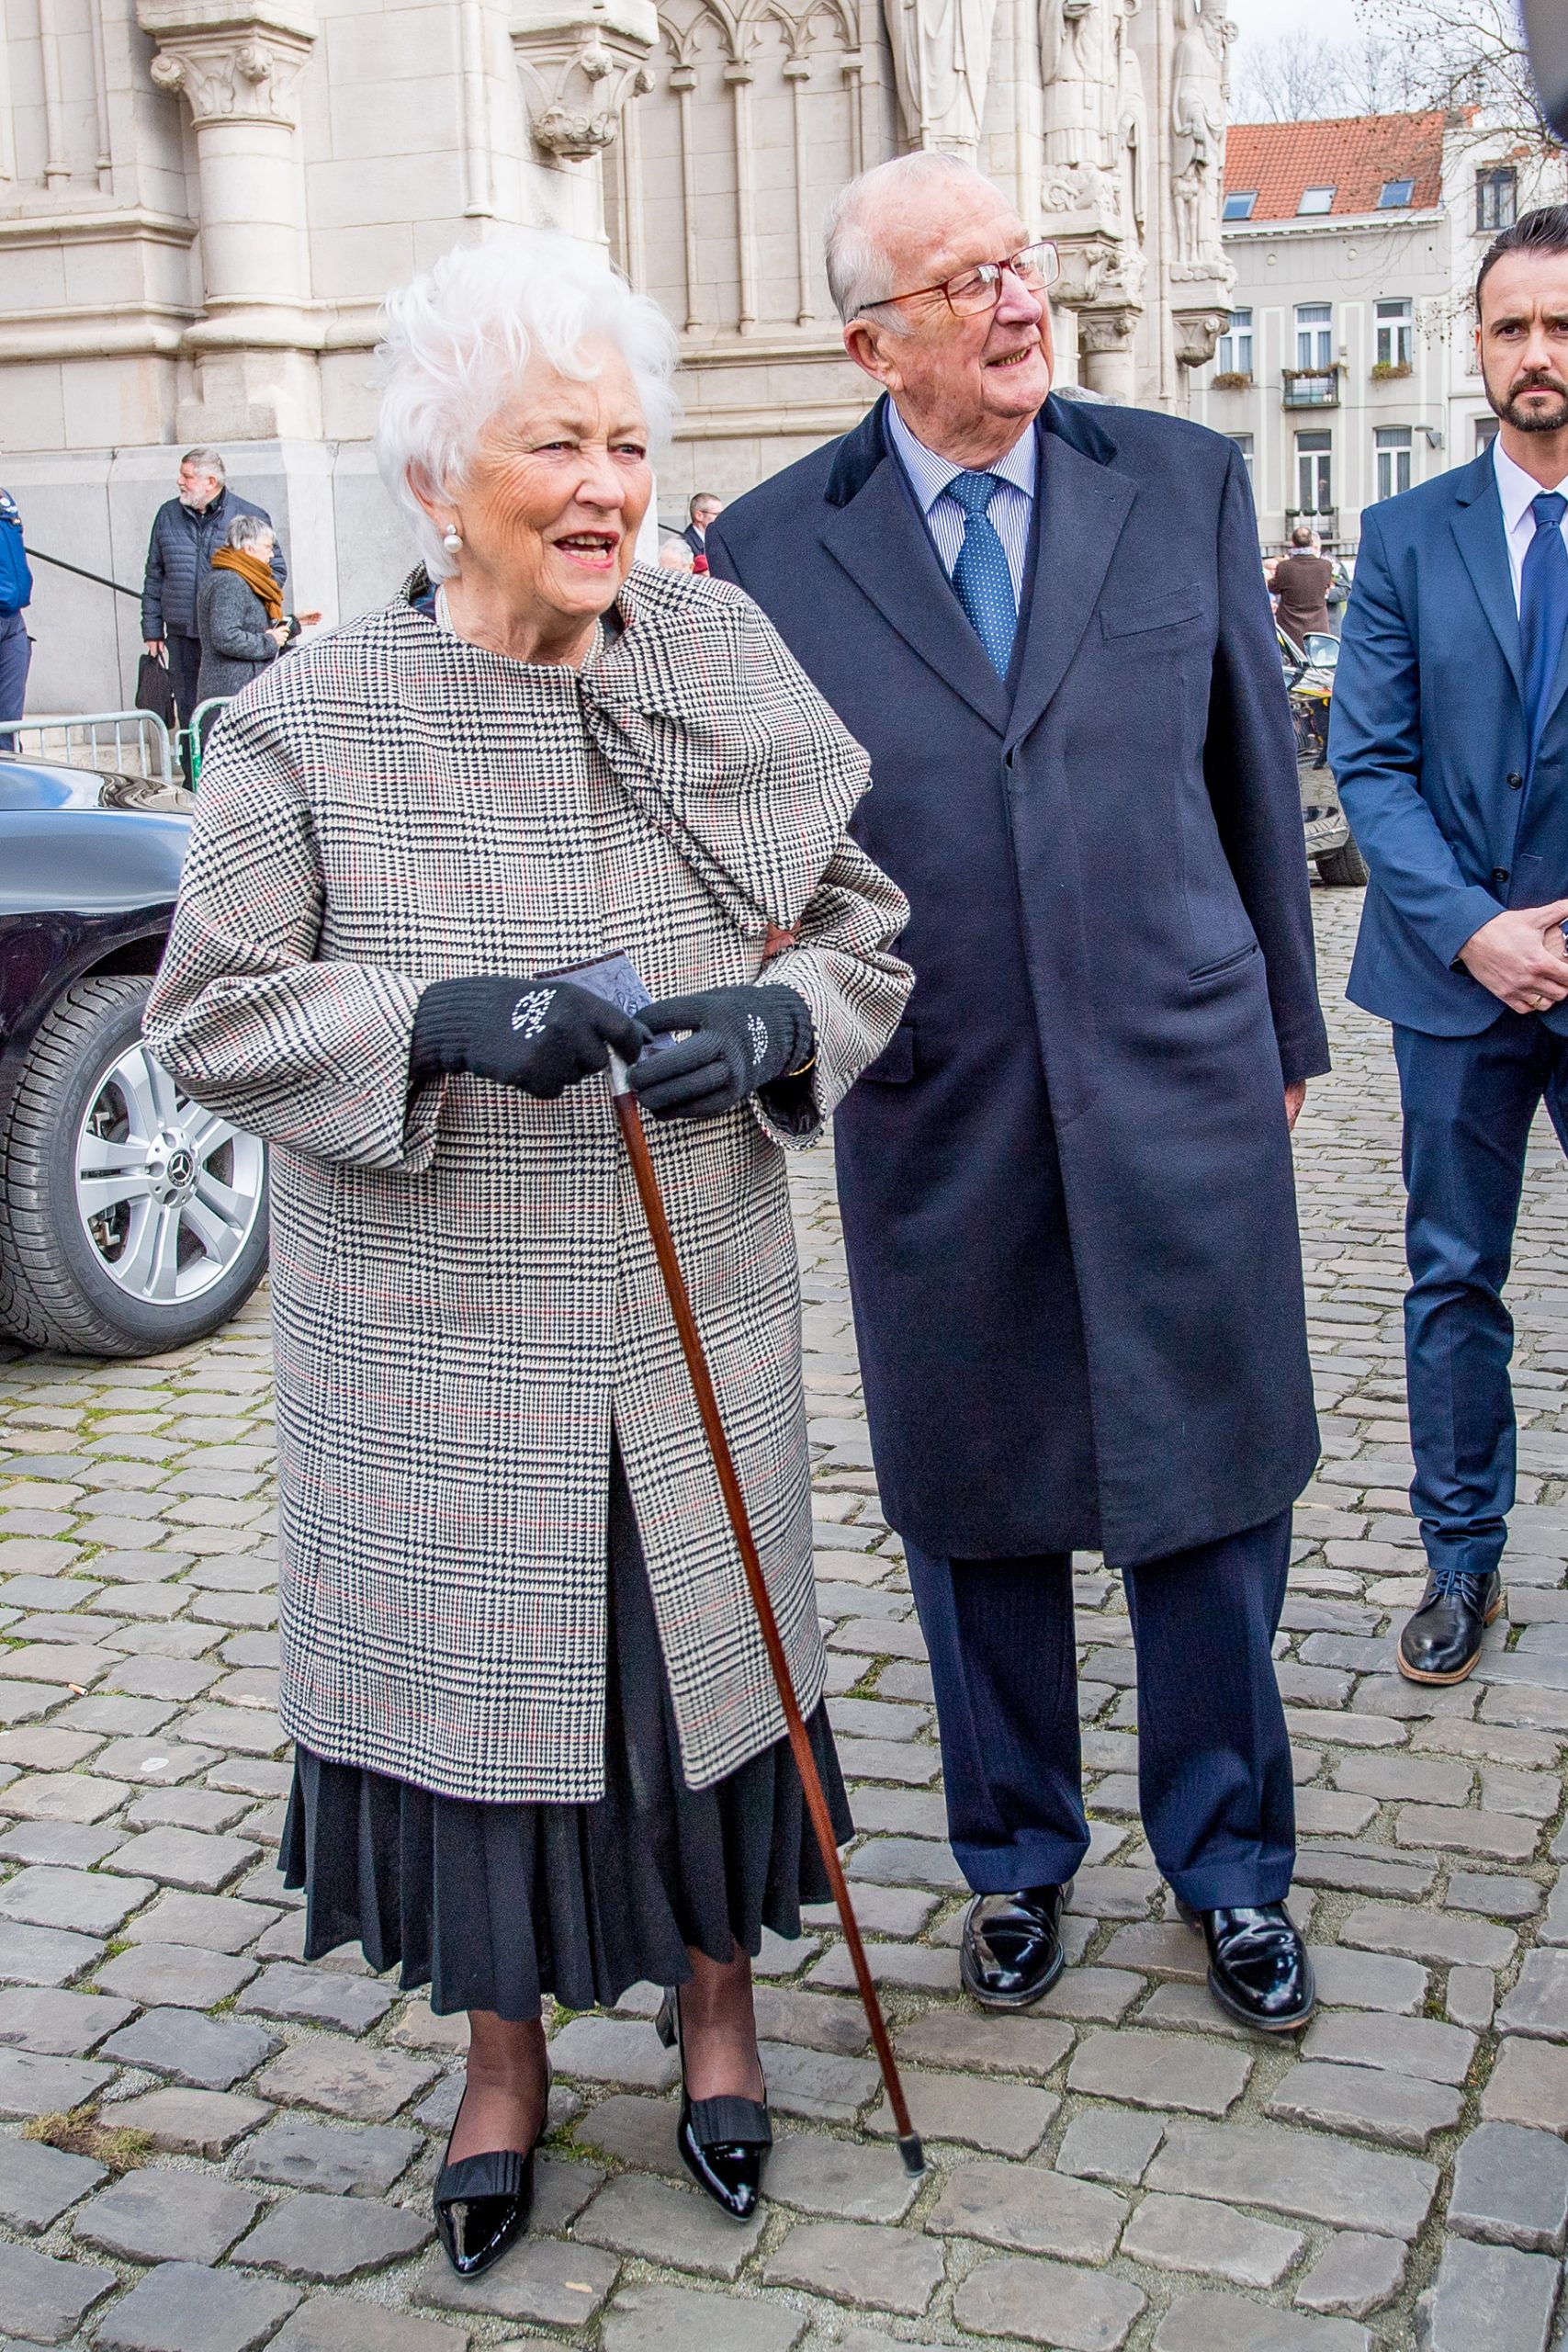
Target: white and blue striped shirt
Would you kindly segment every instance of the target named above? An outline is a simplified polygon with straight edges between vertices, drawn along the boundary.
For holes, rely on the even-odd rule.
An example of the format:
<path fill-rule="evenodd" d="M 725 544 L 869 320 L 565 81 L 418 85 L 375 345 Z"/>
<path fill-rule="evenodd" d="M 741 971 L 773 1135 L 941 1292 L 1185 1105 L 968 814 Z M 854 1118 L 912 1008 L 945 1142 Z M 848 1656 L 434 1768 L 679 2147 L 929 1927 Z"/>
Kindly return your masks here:
<path fill-rule="evenodd" d="M 931 532 L 946 574 L 951 577 L 966 532 L 965 514 L 958 502 L 946 494 L 950 482 L 967 469 L 930 451 L 911 432 L 890 398 L 886 413 L 888 433 Z M 1001 486 L 992 496 L 987 513 L 1007 556 L 1016 602 L 1021 608 L 1024 575 L 1036 482 L 1037 458 L 1035 435 L 1032 422 L 1011 449 L 986 469 L 998 477 Z"/>

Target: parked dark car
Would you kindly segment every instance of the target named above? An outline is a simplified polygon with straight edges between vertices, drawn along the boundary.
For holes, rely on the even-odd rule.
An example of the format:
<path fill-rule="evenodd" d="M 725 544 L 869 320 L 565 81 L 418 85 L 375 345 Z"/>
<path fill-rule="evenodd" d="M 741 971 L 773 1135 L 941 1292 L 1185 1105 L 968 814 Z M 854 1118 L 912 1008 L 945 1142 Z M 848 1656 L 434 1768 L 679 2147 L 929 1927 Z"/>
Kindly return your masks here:
<path fill-rule="evenodd" d="M 141 1044 L 141 1015 L 170 925 L 194 803 L 184 790 L 132 777 L 0 758 L 0 1334 L 33 1347 L 109 1357 L 154 1353 L 204 1336 L 234 1314 L 262 1278 L 267 1248 L 267 1178 L 264 1145 L 190 1100 Z"/>
<path fill-rule="evenodd" d="M 1338 798 L 1337 785 L 1327 759 L 1328 718 L 1339 644 L 1332 634 L 1311 632 L 1300 650 L 1282 629 L 1276 628 L 1296 738 L 1298 772 L 1307 856 L 1325 886 L 1365 886 L 1368 871 Z"/>

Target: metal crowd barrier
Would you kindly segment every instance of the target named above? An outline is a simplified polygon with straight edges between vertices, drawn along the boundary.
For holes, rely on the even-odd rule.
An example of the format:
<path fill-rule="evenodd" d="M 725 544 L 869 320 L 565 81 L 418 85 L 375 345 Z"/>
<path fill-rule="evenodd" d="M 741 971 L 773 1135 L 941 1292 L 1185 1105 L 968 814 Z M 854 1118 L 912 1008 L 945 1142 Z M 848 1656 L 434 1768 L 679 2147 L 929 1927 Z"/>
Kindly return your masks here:
<path fill-rule="evenodd" d="M 207 738 L 218 714 L 226 707 L 229 696 L 209 697 L 195 707 L 190 717 L 188 730 L 188 786 L 193 791 L 197 788 Z"/>
<path fill-rule="evenodd" d="M 113 773 L 133 773 L 168 784 L 175 781 L 176 768 L 169 729 L 158 714 L 138 709 L 57 716 L 7 722 L 6 732 L 13 738 L 16 756 Z"/>

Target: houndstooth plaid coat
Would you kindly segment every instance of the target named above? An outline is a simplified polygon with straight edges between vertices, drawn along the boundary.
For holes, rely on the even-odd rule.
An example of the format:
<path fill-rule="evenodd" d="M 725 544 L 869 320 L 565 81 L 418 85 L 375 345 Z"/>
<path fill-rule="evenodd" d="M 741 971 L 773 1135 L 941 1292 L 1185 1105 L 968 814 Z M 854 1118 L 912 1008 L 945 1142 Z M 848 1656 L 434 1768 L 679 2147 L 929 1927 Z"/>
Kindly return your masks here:
<path fill-rule="evenodd" d="M 889 1038 L 912 983 L 890 950 L 908 911 L 899 892 L 844 833 L 868 764 L 761 616 L 738 590 L 637 566 L 619 601 L 626 629 L 575 669 L 519 664 L 467 643 L 401 601 L 294 655 L 231 706 L 211 737 L 175 924 L 146 1017 L 147 1042 L 193 1095 L 270 1140 L 281 1521 L 282 1720 L 314 1752 L 471 1800 L 576 1803 L 603 1793 L 608 1462 L 614 1420 L 637 1512 L 689 1783 L 707 1786 L 782 1735 L 783 1722 L 603 1078 L 547 1103 L 464 1075 L 408 1096 L 411 1031 L 423 983 L 465 973 L 534 974 L 625 951 L 656 996 L 757 979 L 772 931 L 795 933 L 765 970 L 807 1000 L 817 1032 L 817 1124 Z M 652 1148 L 803 1708 L 818 1702 L 825 1672 L 815 1603 L 795 1247 L 780 1133 L 756 1102 L 703 1125 L 649 1123 Z"/>

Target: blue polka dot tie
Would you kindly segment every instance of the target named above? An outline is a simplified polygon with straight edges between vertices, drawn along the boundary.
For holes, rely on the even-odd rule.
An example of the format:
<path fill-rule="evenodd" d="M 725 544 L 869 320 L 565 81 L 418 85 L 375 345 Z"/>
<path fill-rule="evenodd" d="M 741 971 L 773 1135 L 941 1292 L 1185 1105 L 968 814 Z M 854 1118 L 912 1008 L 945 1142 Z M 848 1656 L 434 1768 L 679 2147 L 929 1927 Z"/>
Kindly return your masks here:
<path fill-rule="evenodd" d="M 953 583 L 963 607 L 999 676 L 1006 678 L 1010 663 L 1018 619 L 1017 605 L 1006 551 L 987 511 L 1001 480 L 987 471 L 965 471 L 955 476 L 945 492 L 964 511 L 965 535 L 952 574 Z"/>
<path fill-rule="evenodd" d="M 1525 674 L 1525 706 L 1530 727 L 1532 751 L 1538 743 L 1548 712 L 1560 653 L 1568 627 L 1568 555 L 1561 527 L 1568 503 L 1559 492 L 1541 492 L 1530 502 L 1537 529 L 1523 562 L 1520 596 L 1520 620 Z"/>

